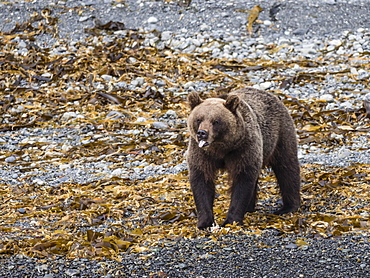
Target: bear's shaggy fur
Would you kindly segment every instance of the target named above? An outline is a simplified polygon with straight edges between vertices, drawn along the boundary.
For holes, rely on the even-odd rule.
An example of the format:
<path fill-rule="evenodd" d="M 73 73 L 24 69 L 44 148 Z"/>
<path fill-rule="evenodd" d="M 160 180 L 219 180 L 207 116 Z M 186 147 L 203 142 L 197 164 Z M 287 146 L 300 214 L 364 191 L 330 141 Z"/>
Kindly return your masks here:
<path fill-rule="evenodd" d="M 214 181 L 218 170 L 225 169 L 229 174 L 231 182 L 231 203 L 223 226 L 235 222 L 242 224 L 245 213 L 254 211 L 257 197 L 257 182 L 261 169 L 265 166 L 271 166 L 276 176 L 282 196 L 283 206 L 273 213 L 278 215 L 295 211 L 300 207 L 300 168 L 297 156 L 297 141 L 294 123 L 286 108 L 277 97 L 269 93 L 251 88 L 243 88 L 227 94 L 226 99 L 218 98 L 209 98 L 203 101 L 196 92 L 189 93 L 188 100 L 191 108 L 191 112 L 188 118 L 188 127 L 190 131 L 190 141 L 187 158 L 191 187 L 195 201 L 198 217 L 198 228 L 202 229 L 214 225 L 213 206 L 215 195 L 215 186 Z"/>

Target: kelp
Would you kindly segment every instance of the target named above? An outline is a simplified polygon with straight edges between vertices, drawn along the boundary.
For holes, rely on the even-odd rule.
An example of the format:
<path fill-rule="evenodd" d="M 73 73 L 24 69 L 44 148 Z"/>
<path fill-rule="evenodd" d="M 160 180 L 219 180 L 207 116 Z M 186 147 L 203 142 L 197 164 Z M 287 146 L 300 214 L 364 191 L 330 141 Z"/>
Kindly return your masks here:
<path fill-rule="evenodd" d="M 30 22 L 15 26 L 10 32 L 0 34 L 2 51 L 0 55 L 0 131 L 5 132 L 28 128 L 70 128 L 92 126 L 97 137 L 87 133 L 75 146 L 64 148 L 63 143 L 48 144 L 38 138 L 23 142 L 12 154 L 18 157 L 28 155 L 29 161 L 16 160 L 11 164 L 25 174 L 47 162 L 57 166 L 84 158 L 111 162 L 110 169 L 119 169 L 122 165 L 121 156 L 147 162 L 151 166 L 166 163 L 170 167 L 183 161 L 188 139 L 186 120 L 188 108 L 185 102 L 186 84 L 190 81 L 211 84 L 213 89 L 201 93 L 216 96 L 250 84 L 248 75 L 254 72 L 271 70 L 273 80 L 280 83 L 280 89 L 272 90 L 287 106 L 296 124 L 299 143 L 330 151 L 342 146 L 350 146 L 359 135 L 367 138 L 370 130 L 368 101 L 352 108 L 328 108 L 328 102 L 320 99 L 302 99 L 284 94 L 283 89 L 307 83 L 319 85 L 327 74 L 339 77 L 348 74 L 348 70 L 326 73 L 311 71 L 316 67 L 337 61 L 312 60 L 270 61 L 247 59 L 241 60 L 215 59 L 209 53 L 195 54 L 178 53 L 169 48 L 159 49 L 144 45 L 144 34 L 134 30 L 124 30 L 124 25 L 117 22 L 96 25 L 94 29 L 85 31 L 94 34 L 92 38 L 69 45 L 61 40 L 61 49 L 41 48 L 31 44 L 41 32 L 55 32 L 55 18 L 46 10 L 32 18 Z M 260 189 L 257 211 L 246 215 L 244 227 L 232 226 L 224 228 L 215 227 L 210 231 L 196 230 L 196 214 L 186 171 L 171 175 L 150 177 L 140 180 L 117 176 L 80 183 L 68 181 L 56 187 L 19 180 L 19 186 L 10 187 L 4 182 L 0 183 L 0 255 L 23 254 L 40 257 L 63 255 L 69 258 L 81 257 L 98 259 L 109 258 L 118 260 L 128 252 L 143 252 L 161 245 L 167 241 L 207 236 L 213 239 L 228 233 L 260 234 L 273 228 L 281 233 L 295 233 L 309 237 L 333 237 L 355 232 L 363 233 L 369 230 L 369 165 L 359 164 L 343 167 L 304 164 L 302 168 L 302 206 L 299 212 L 282 216 L 270 215 L 280 198 L 274 177 L 270 172 L 264 172 L 259 183 Z M 229 201 L 227 177 L 222 175 L 217 182 L 218 196 L 215 201 L 215 215 L 217 223 L 224 219 Z M 154 122 L 171 110 L 178 116 L 173 124 L 163 128 L 155 127 Z M 27 55 L 18 52 L 16 37 L 27 41 Z M 127 32 L 110 40 L 104 40 L 104 31 L 113 34 L 116 30 Z M 296 65 L 301 66 L 301 72 L 295 76 L 288 76 L 284 72 Z M 10 155 L 9 151 L 0 149 L 0 165 L 6 165 L 5 158 Z M 345 98 L 334 93 L 334 101 L 343 102 Z M 36 28 L 31 23 L 36 21 L 46 22 Z M 365 56 L 363 66 L 369 69 L 369 61 Z M 366 80 L 353 81 L 366 85 Z M 297 245 L 305 245 L 303 238 Z M 265 50 L 274 51 L 274 45 Z"/>

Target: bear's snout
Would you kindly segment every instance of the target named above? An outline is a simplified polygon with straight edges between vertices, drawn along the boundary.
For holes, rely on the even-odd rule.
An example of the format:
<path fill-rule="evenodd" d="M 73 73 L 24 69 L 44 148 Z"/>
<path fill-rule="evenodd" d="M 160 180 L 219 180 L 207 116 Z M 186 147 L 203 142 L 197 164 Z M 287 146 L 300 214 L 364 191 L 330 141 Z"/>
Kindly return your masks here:
<path fill-rule="evenodd" d="M 205 130 L 200 129 L 200 130 L 197 131 L 197 136 L 199 141 L 202 140 L 207 140 L 208 138 L 208 132 Z"/>
<path fill-rule="evenodd" d="M 197 145 L 201 148 L 206 147 L 209 145 L 209 141 L 208 143 L 207 140 L 209 135 L 208 131 L 200 129 L 197 132 L 197 136 L 199 143 L 199 145 Z"/>

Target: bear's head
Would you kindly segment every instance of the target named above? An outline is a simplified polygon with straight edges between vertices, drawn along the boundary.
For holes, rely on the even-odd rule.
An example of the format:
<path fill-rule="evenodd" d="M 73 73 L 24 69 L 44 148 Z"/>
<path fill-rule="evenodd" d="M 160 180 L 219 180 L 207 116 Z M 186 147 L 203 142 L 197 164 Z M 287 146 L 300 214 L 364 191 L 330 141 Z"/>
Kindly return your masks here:
<path fill-rule="evenodd" d="M 188 96 L 188 101 L 190 105 L 191 112 L 188 118 L 188 126 L 191 136 L 197 143 L 200 148 L 207 149 L 214 145 L 217 148 L 231 148 L 233 143 L 237 140 L 240 127 L 240 114 L 238 111 L 238 107 L 240 103 L 240 98 L 236 95 L 228 95 L 226 99 L 218 98 L 210 98 L 202 100 L 197 92 L 190 92 Z"/>

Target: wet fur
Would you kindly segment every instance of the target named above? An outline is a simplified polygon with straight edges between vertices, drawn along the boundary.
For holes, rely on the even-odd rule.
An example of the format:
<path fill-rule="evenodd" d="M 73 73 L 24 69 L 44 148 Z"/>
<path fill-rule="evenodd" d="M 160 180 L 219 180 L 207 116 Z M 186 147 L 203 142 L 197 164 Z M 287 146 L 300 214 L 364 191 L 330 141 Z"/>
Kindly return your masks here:
<path fill-rule="evenodd" d="M 230 207 L 223 225 L 237 223 L 242 224 L 245 213 L 254 211 L 257 197 L 257 180 L 263 166 L 271 166 L 276 176 L 283 199 L 283 206 L 274 213 L 283 214 L 297 210 L 300 205 L 300 169 L 297 154 L 297 143 L 294 123 L 287 110 L 278 98 L 269 93 L 251 88 L 245 88 L 230 93 L 224 98 L 210 98 L 203 101 L 196 92 L 189 93 L 188 99 L 191 110 L 188 120 L 188 127 L 191 135 L 187 159 L 189 170 L 189 177 L 198 215 L 198 227 L 202 229 L 212 226 L 214 222 L 213 211 L 213 204 L 215 196 L 215 180 L 218 170 L 223 169 L 229 172 L 231 197 Z M 200 148 L 196 132 L 200 129 L 208 131 L 210 144 L 205 148 Z"/>

